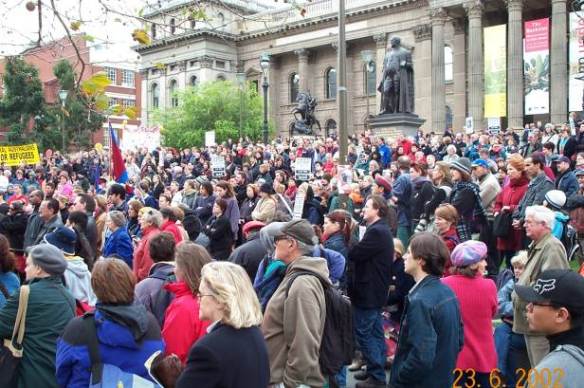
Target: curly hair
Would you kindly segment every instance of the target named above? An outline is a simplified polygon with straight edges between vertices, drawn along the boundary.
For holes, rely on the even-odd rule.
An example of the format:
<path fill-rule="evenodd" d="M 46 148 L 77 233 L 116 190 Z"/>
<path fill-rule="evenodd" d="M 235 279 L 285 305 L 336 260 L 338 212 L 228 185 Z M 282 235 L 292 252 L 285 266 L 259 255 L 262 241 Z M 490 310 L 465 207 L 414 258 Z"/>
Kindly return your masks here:
<path fill-rule="evenodd" d="M 0 273 L 4 273 L 14 271 L 15 267 L 15 259 L 14 255 L 10 250 L 10 244 L 8 239 L 2 234 L 0 234 Z"/>

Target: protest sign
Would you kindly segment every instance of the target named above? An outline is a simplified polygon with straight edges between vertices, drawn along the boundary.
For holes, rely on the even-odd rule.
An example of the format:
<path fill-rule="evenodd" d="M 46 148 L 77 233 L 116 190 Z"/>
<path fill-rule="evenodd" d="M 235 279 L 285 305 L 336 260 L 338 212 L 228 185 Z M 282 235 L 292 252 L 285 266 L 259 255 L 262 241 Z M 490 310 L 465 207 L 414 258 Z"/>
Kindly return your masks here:
<path fill-rule="evenodd" d="M 16 146 L 0 146 L 0 163 L 6 166 L 19 166 L 23 162 L 29 165 L 34 165 L 40 162 L 40 156 L 38 150 L 37 143 L 24 145 Z"/>
<path fill-rule="evenodd" d="M 211 158 L 211 162 L 212 174 L 213 178 L 220 178 L 224 176 L 225 176 L 225 160 L 223 156 L 217 155 L 212 155 Z"/>
<path fill-rule="evenodd" d="M 309 181 L 312 171 L 312 162 L 311 158 L 305 158 L 301 157 L 296 159 L 295 166 L 295 179 L 302 181 Z"/>

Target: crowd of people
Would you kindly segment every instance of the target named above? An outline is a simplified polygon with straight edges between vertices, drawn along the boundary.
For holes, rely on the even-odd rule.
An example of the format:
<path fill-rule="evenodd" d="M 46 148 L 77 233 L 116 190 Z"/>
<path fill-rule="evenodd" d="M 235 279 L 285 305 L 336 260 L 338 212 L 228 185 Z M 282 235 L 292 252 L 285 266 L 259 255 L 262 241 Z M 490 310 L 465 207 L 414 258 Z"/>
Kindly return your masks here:
<path fill-rule="evenodd" d="M 163 387 L 347 387 L 351 371 L 358 387 L 463 387 L 578 386 L 584 379 L 584 126 L 576 127 L 531 124 L 521 133 L 508 130 L 497 133 L 425 133 L 388 139 L 366 132 L 350 136 L 347 159 L 340 164 L 338 140 L 303 137 L 262 145 L 243 139 L 207 147 L 139 149 L 124 151 L 127 182 L 112 181 L 108 153 L 97 149 L 65 155 L 55 151 L 36 166 L 0 167 L 0 338 L 5 339 L 2 351 L 17 359 L 18 367 L 9 369 L 8 358 L 0 358 L 0 385 L 19 387 L 84 387 L 99 383 L 110 387 L 125 379 Z M 308 162 L 311 171 L 299 171 Z"/>

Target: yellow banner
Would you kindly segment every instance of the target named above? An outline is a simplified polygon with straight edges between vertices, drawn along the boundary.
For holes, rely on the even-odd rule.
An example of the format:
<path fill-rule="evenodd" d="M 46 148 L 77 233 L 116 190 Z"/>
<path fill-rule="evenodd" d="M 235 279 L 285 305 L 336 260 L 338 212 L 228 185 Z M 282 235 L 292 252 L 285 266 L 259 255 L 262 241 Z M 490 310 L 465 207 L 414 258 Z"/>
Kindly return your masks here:
<path fill-rule="evenodd" d="M 21 164 L 21 162 L 32 165 L 40 163 L 40 158 L 38 150 L 37 144 L 26 144 L 28 145 L 12 146 L 0 146 L 0 164 L 7 166 L 17 166 Z"/>
<path fill-rule="evenodd" d="M 485 93 L 484 104 L 484 117 L 491 118 L 502 117 L 506 116 L 506 25 L 499 25 L 484 28 L 484 87 Z"/>

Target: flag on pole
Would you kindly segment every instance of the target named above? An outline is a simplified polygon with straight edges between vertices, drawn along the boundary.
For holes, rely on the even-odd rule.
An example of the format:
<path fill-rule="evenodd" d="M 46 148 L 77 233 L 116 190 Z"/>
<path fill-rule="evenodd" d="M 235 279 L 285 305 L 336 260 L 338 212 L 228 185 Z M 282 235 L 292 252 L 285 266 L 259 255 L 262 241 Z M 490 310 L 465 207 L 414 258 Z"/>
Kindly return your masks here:
<path fill-rule="evenodd" d="M 125 165 L 119 145 L 119 142 L 116 134 L 112 127 L 111 122 L 109 124 L 109 128 L 111 140 L 111 155 L 112 175 L 117 183 L 125 183 L 128 179 L 128 175 L 126 170 Z"/>

